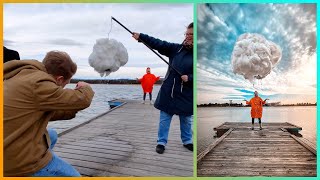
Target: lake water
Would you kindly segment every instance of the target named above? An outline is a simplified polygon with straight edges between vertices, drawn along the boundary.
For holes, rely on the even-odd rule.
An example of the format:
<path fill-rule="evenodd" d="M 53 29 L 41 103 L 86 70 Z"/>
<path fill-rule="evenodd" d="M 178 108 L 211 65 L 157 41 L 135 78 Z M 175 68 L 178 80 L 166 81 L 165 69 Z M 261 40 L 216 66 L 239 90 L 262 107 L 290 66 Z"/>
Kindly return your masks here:
<path fill-rule="evenodd" d="M 226 122 L 251 122 L 250 109 L 249 107 L 201 107 L 197 109 L 197 143 L 198 153 L 202 152 L 208 145 L 214 141 L 215 131 L 214 133 L 213 128 L 218 126 Z M 301 106 L 299 107 L 264 107 L 263 111 L 262 124 L 268 122 L 288 122 L 298 126 L 302 127 L 302 131 L 299 132 L 305 138 L 316 145 L 316 106 Z M 258 121 L 256 118 L 255 123 L 255 127 L 258 127 Z"/>
<path fill-rule="evenodd" d="M 91 86 L 95 93 L 91 104 L 88 108 L 78 112 L 75 118 L 71 120 L 61 121 L 49 122 L 49 127 L 55 129 L 59 132 L 79 124 L 92 118 L 109 110 L 109 106 L 108 101 L 115 99 L 141 100 L 142 102 L 143 93 L 141 85 L 138 84 L 134 85 L 125 85 L 103 84 L 92 84 Z M 153 91 L 152 96 L 153 94 L 153 100 L 155 100 L 161 86 L 159 85 L 154 85 Z M 67 84 L 66 88 L 74 89 L 77 84 Z M 149 94 L 146 97 L 147 103 L 149 100 Z"/>

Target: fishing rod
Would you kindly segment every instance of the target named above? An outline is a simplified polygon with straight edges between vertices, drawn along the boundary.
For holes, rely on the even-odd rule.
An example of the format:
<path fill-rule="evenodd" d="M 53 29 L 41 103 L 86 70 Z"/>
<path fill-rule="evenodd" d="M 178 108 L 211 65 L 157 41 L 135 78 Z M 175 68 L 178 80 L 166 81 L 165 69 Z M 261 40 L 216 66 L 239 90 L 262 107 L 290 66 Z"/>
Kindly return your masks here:
<path fill-rule="evenodd" d="M 154 50 L 147 44 L 139 38 L 138 40 L 140 41 L 146 46 L 154 53 L 162 60 L 171 68 L 177 72 L 180 76 L 184 75 L 181 73 L 175 68 L 171 65 L 159 54 Z M 133 35 L 134 33 L 131 31 L 125 26 L 116 19 L 115 18 L 111 16 L 111 19 L 115 21 L 121 26 L 125 29 L 130 33 Z"/>

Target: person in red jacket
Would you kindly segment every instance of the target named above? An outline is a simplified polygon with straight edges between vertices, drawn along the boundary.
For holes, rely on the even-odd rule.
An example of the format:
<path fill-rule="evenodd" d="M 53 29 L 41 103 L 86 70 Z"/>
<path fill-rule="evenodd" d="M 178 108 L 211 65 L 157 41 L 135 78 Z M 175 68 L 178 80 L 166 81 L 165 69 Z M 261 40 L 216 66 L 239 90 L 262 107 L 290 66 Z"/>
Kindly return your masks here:
<path fill-rule="evenodd" d="M 259 119 L 260 130 L 262 130 L 261 120 L 262 116 L 263 106 L 266 102 L 266 101 L 270 99 L 267 99 L 263 100 L 258 96 L 258 92 L 256 90 L 254 93 L 255 98 L 254 96 L 250 101 L 245 100 L 243 100 L 247 102 L 245 103 L 251 106 L 252 128 L 253 131 L 254 127 L 254 119 L 257 118 Z"/>
<path fill-rule="evenodd" d="M 145 102 L 146 94 L 149 93 L 150 103 L 151 105 L 152 103 L 152 92 L 154 83 L 160 79 L 159 75 L 157 78 L 154 74 L 151 74 L 151 71 L 149 67 L 146 70 L 146 74 L 140 79 L 137 80 L 142 83 L 141 84 L 141 85 L 143 89 L 144 94 L 143 95 L 143 104 L 145 104 Z"/>

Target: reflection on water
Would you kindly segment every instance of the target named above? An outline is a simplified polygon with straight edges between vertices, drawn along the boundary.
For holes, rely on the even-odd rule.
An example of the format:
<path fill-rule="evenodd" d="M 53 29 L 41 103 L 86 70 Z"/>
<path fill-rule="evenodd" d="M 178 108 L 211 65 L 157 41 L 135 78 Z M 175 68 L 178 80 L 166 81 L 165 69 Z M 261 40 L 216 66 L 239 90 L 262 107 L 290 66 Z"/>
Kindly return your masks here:
<path fill-rule="evenodd" d="M 213 128 L 218 126 L 226 122 L 251 122 L 250 111 L 250 107 L 202 107 L 197 109 L 197 137 L 198 139 L 197 144 L 199 153 L 209 144 L 214 141 L 215 131 L 214 133 Z M 298 126 L 302 127 L 302 131 L 299 132 L 303 135 L 303 137 L 316 144 L 316 106 L 303 106 L 299 107 L 264 107 L 263 111 L 262 126 L 264 122 L 288 122 Z M 255 125 L 258 128 L 258 121 L 256 118 Z"/>

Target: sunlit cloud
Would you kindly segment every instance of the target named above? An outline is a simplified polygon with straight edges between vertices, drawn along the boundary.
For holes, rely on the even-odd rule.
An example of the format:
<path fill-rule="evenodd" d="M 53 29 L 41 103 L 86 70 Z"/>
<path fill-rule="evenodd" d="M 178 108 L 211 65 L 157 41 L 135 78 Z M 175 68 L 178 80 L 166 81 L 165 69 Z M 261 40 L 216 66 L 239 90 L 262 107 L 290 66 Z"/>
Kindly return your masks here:
<path fill-rule="evenodd" d="M 257 90 L 263 98 L 270 98 L 272 102 L 290 103 L 305 102 L 316 103 L 316 62 L 317 58 L 316 53 L 316 8 L 315 4 L 203 4 L 198 6 L 198 62 L 197 66 L 198 104 L 214 102 L 227 102 L 230 100 L 237 102 L 252 97 L 252 93 Z M 235 75 L 232 71 L 231 62 L 231 55 L 237 38 L 244 33 L 257 33 L 263 35 L 267 39 L 279 45 L 282 50 L 282 59 L 267 77 L 261 80 L 256 80 L 253 84 L 239 75 Z M 239 92 L 239 90 L 246 90 L 247 93 Z"/>

